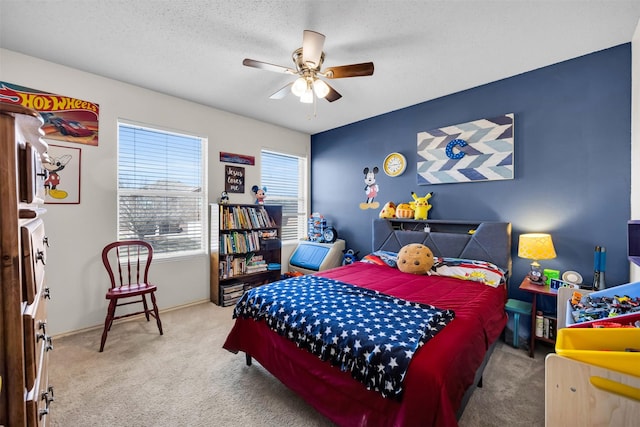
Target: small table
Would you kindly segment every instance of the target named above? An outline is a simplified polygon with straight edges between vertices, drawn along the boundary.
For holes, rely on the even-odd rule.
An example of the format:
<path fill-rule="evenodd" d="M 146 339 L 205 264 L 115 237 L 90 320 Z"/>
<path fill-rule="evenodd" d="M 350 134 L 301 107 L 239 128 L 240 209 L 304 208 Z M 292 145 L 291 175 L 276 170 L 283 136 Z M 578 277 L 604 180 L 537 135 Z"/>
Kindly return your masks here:
<path fill-rule="evenodd" d="M 533 293 L 531 317 L 531 330 L 529 350 L 529 356 L 534 358 L 535 342 L 538 340 L 550 343 L 555 345 L 555 338 L 552 339 L 543 337 L 539 337 L 535 335 L 536 326 L 537 298 L 538 295 L 553 296 L 551 297 L 557 298 L 557 290 L 551 290 L 549 285 L 540 285 L 530 281 L 528 277 L 525 277 L 518 289 L 528 292 Z"/>

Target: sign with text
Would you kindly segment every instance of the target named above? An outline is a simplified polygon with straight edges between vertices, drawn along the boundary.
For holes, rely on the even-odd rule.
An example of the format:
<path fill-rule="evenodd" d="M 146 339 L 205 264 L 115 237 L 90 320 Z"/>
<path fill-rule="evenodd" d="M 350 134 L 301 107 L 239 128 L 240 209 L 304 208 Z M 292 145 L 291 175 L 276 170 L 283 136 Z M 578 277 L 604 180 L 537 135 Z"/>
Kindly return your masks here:
<path fill-rule="evenodd" d="M 0 102 L 12 104 L 18 104 L 36 111 L 40 114 L 44 122 L 42 128 L 45 138 L 81 144 L 93 146 L 98 146 L 98 126 L 99 108 L 98 104 L 61 95 L 54 94 L 17 85 L 6 82 L 0 81 Z"/>
<path fill-rule="evenodd" d="M 245 177 L 245 167 L 228 166 L 228 164 L 225 168 L 225 191 L 229 193 L 244 193 Z"/>

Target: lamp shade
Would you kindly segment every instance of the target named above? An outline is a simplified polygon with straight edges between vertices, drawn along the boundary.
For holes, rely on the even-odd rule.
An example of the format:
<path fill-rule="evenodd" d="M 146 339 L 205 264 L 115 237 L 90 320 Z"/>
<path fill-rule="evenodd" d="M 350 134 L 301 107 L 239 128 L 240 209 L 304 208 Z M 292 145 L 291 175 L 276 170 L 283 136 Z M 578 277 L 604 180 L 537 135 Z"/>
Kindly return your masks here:
<path fill-rule="evenodd" d="M 323 81 L 319 79 L 316 79 L 313 84 L 313 88 L 318 98 L 325 98 L 329 92 L 330 90 L 328 85 Z"/>
<path fill-rule="evenodd" d="M 301 77 L 297 79 L 296 79 L 292 86 L 291 85 L 291 90 L 294 95 L 299 97 L 303 95 L 307 89 L 307 82 L 305 78 Z"/>
<path fill-rule="evenodd" d="M 535 260 L 541 260 L 552 259 L 556 257 L 556 253 L 552 241 L 551 235 L 543 233 L 531 233 L 520 235 L 519 240 L 518 253 L 518 257 Z"/>

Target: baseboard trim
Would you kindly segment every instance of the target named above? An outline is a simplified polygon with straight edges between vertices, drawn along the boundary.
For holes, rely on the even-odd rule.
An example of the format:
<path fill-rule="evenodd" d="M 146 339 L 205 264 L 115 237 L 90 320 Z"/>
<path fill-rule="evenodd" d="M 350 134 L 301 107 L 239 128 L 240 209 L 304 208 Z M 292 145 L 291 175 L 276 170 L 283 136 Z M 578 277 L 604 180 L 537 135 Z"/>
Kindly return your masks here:
<path fill-rule="evenodd" d="M 76 330 L 64 332 L 59 334 L 53 335 L 52 338 L 56 339 L 81 333 L 86 332 L 97 330 L 101 330 L 104 326 L 102 323 L 98 325 L 92 326 Z M 206 303 L 214 304 L 208 299 L 203 299 L 180 305 L 166 308 L 159 310 L 160 314 L 169 312 L 190 307 Z M 133 316 L 119 320 L 117 321 L 120 323 L 128 322 L 138 320 L 145 316 L 141 314 L 139 315 Z"/>

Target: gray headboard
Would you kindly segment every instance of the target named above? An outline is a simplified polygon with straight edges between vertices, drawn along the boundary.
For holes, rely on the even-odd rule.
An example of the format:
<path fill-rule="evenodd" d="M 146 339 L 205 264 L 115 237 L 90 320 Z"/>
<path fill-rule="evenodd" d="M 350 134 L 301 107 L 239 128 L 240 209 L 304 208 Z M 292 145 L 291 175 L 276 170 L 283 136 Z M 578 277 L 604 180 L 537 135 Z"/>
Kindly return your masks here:
<path fill-rule="evenodd" d="M 507 271 L 510 277 L 512 264 L 511 257 L 511 224 L 506 222 L 485 222 L 430 220 L 425 221 L 392 219 L 374 219 L 373 224 L 372 235 L 373 251 L 382 250 L 397 252 L 404 246 L 410 243 L 421 243 L 429 247 L 435 256 L 472 259 L 490 262 Z M 430 228 L 429 232 L 424 231 L 426 223 Z M 469 230 L 475 230 L 472 234 Z"/>

